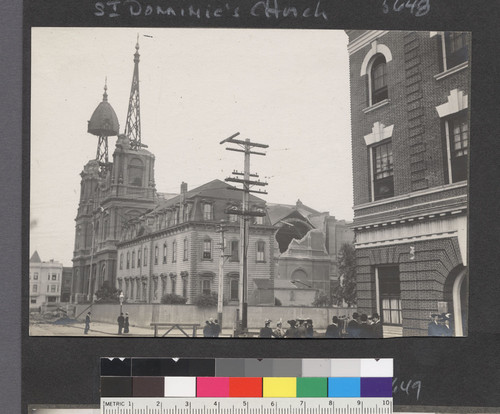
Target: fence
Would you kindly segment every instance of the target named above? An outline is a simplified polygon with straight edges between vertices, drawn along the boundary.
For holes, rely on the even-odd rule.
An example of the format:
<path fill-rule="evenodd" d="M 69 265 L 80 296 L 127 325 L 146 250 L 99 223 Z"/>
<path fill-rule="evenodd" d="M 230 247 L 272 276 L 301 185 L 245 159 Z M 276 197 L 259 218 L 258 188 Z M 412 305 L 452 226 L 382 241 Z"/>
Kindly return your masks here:
<path fill-rule="evenodd" d="M 202 325 L 210 318 L 217 319 L 217 308 L 202 309 L 194 305 L 135 304 L 124 303 L 123 312 L 128 312 L 131 326 L 150 327 L 150 322 L 179 323 L 198 323 Z M 285 326 L 287 320 L 299 318 L 309 318 L 313 320 L 315 329 L 325 329 L 331 322 L 332 316 L 350 316 L 357 310 L 353 308 L 323 308 L 279 306 L 248 306 L 248 327 L 252 329 L 262 327 L 265 319 L 271 319 L 273 327 L 281 317 Z M 93 321 L 115 324 L 120 311 L 120 304 L 94 304 L 91 308 Z M 226 305 L 223 311 L 223 328 L 234 328 L 238 305 Z M 80 314 L 88 304 L 77 305 L 76 315 Z"/>

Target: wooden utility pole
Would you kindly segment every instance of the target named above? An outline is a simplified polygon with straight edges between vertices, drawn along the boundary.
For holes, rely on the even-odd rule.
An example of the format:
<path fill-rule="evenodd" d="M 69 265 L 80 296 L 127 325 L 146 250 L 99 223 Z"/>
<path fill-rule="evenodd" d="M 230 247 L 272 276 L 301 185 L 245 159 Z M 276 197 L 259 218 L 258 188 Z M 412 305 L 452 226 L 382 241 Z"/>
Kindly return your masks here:
<path fill-rule="evenodd" d="M 240 221 L 240 242 L 239 251 L 240 263 L 239 298 L 241 313 L 241 329 L 247 329 L 248 283 L 248 273 L 247 256 L 249 236 L 249 218 L 255 216 L 265 216 L 265 212 L 249 210 L 249 193 L 267 194 L 267 191 L 257 190 L 251 190 L 251 186 L 264 186 L 268 184 L 259 180 L 251 180 L 250 177 L 258 178 L 258 174 L 250 174 L 250 155 L 267 155 L 262 152 L 252 151 L 253 148 L 268 148 L 269 146 L 265 144 L 254 143 L 247 139 L 243 141 L 235 139 L 239 132 L 220 142 L 220 144 L 228 143 L 235 144 L 240 148 L 227 147 L 226 150 L 240 152 L 244 153 L 244 172 L 233 171 L 233 175 L 238 176 L 244 176 L 240 178 L 229 177 L 224 180 L 227 182 L 233 182 L 242 184 L 242 188 L 229 187 L 230 189 L 243 191 L 242 209 L 230 209 L 229 213 L 241 216 Z"/>
<path fill-rule="evenodd" d="M 226 257 L 224 253 L 225 249 L 225 240 L 224 233 L 226 231 L 222 223 L 216 231 L 221 234 L 220 241 L 220 253 L 219 266 L 218 289 L 218 321 L 222 330 L 223 316 L 223 296 L 224 274 L 224 262 Z"/>

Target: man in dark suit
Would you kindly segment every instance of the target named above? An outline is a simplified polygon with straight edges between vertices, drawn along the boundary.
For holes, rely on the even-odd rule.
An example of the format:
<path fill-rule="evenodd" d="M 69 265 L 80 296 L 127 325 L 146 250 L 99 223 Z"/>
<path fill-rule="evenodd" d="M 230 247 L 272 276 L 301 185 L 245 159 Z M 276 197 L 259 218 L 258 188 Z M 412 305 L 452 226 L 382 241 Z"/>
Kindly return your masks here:
<path fill-rule="evenodd" d="M 213 337 L 219 337 L 221 331 L 221 327 L 218 320 L 216 319 L 213 324 L 212 329 Z"/>
<path fill-rule="evenodd" d="M 285 337 L 288 338 L 297 338 L 298 336 L 296 325 L 296 321 L 294 320 L 290 320 L 286 322 L 290 325 L 290 328 L 288 328 L 285 334 Z"/>
<path fill-rule="evenodd" d="M 328 326 L 324 336 L 327 338 L 340 338 L 340 329 L 339 324 L 340 322 L 337 316 L 333 316 L 332 319 L 332 324 Z"/>
<path fill-rule="evenodd" d="M 373 313 L 372 318 L 373 323 L 370 327 L 372 331 L 372 337 L 375 338 L 383 338 L 383 329 L 382 325 L 380 321 L 380 318 L 378 313 Z"/>
<path fill-rule="evenodd" d="M 265 325 L 264 327 L 260 329 L 260 332 L 259 337 L 262 338 L 271 338 L 273 334 L 273 332 L 271 328 L 270 327 L 271 320 L 267 319 L 266 321 L 265 319 Z"/>
<path fill-rule="evenodd" d="M 207 319 L 206 324 L 203 329 L 203 336 L 206 337 L 213 337 L 213 330 L 211 325 L 209 321 Z"/>
<path fill-rule="evenodd" d="M 88 312 L 85 319 L 85 325 L 84 334 L 88 334 L 88 332 L 90 329 L 91 316 L 91 312 Z"/>
<path fill-rule="evenodd" d="M 431 314 L 431 319 L 432 319 L 428 326 L 428 336 L 442 336 L 442 331 L 441 326 L 438 321 L 439 315 L 437 314 Z"/>
<path fill-rule="evenodd" d="M 120 313 L 119 317 L 117 318 L 118 328 L 118 334 L 121 336 L 124 325 L 124 318 L 123 313 Z"/>
<path fill-rule="evenodd" d="M 372 338 L 372 331 L 369 325 L 368 324 L 368 318 L 366 314 L 362 314 L 360 317 L 360 321 L 359 330 L 360 332 L 359 337 L 362 338 Z"/>
<path fill-rule="evenodd" d="M 351 338 L 360 338 L 360 325 L 359 314 L 355 311 L 352 316 L 353 319 L 348 323 L 347 327 L 348 337 Z"/>

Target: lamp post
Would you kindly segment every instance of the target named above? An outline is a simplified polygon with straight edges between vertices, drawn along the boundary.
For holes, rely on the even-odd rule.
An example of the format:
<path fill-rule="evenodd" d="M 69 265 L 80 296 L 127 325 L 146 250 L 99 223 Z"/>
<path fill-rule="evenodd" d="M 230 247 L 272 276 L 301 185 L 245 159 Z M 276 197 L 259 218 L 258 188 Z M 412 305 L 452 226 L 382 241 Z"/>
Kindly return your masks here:
<path fill-rule="evenodd" d="M 119 299 L 120 305 L 120 316 L 122 313 L 122 309 L 123 305 L 124 297 L 123 291 L 120 291 Z"/>

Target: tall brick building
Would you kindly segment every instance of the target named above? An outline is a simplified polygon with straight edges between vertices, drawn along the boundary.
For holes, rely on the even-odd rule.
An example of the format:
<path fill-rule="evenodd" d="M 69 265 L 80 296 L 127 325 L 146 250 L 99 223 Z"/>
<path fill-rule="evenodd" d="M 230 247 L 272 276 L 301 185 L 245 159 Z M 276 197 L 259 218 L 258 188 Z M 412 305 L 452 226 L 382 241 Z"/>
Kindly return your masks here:
<path fill-rule="evenodd" d="M 467 335 L 467 222 L 470 71 L 470 34 L 455 32 L 347 31 L 349 43 L 354 201 L 354 228 L 356 236 L 358 307 L 360 312 L 381 314 L 385 335 L 426 336 L 430 313 L 451 313 L 453 317 L 454 335 Z"/>

